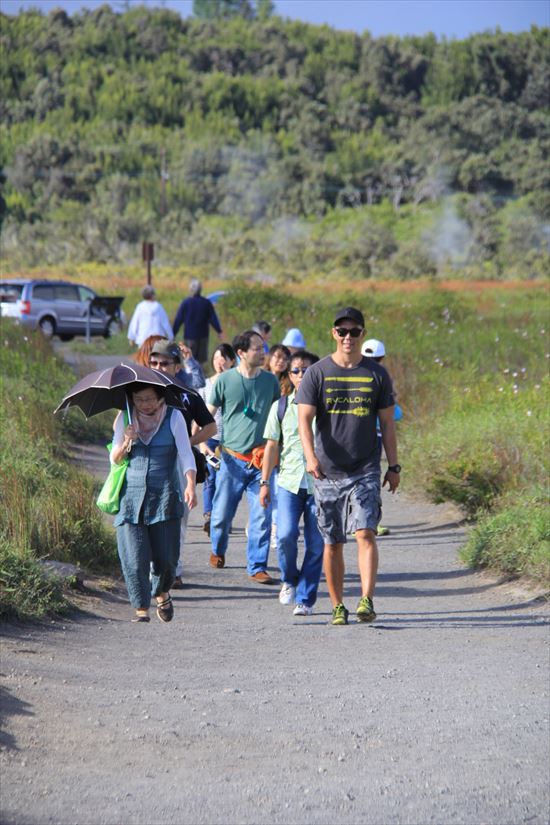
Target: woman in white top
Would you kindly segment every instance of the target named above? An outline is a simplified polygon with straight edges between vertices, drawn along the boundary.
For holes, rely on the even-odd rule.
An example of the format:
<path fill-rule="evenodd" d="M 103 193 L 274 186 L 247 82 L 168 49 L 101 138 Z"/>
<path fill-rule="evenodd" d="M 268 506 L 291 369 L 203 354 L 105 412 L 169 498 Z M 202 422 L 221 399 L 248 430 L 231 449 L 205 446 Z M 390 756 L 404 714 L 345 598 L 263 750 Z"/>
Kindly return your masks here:
<path fill-rule="evenodd" d="M 197 503 L 195 488 L 196 466 L 183 416 L 179 410 L 166 404 L 160 388 L 154 385 L 135 383 L 130 390 L 133 408 L 131 424 L 126 424 L 126 416 L 120 413 L 115 422 L 111 456 L 112 463 L 118 464 L 127 456 L 129 461 L 120 497 L 120 509 L 113 522 L 117 532 L 118 551 L 131 604 L 136 610 L 135 622 L 148 622 L 151 596 L 156 597 L 158 618 L 165 623 L 173 618 L 173 608 L 169 593 L 173 582 L 180 549 L 180 524 L 185 502 L 191 510 Z M 186 479 L 185 491 L 181 494 L 180 471 Z"/>

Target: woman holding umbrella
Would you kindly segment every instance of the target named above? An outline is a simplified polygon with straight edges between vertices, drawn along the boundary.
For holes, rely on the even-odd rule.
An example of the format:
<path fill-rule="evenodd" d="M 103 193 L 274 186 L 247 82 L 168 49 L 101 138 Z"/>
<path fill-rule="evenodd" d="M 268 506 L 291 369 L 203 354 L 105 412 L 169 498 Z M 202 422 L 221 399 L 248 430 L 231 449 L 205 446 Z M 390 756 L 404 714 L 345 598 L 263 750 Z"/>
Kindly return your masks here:
<path fill-rule="evenodd" d="M 197 503 L 195 488 L 196 467 L 184 420 L 180 411 L 166 404 L 163 389 L 153 384 L 145 383 L 134 383 L 127 388 L 132 403 L 131 423 L 126 423 L 126 416 L 120 412 L 115 422 L 111 461 L 118 464 L 127 456 L 129 461 L 120 498 L 120 509 L 114 521 L 117 532 L 118 550 L 131 604 L 136 610 L 135 622 L 149 622 L 149 609 L 152 595 L 156 600 L 156 613 L 161 622 L 170 622 L 173 617 L 173 607 L 169 592 L 173 582 L 180 549 L 180 521 L 183 514 L 183 500 L 191 510 Z M 178 479 L 178 462 L 187 481 L 183 499 Z"/>

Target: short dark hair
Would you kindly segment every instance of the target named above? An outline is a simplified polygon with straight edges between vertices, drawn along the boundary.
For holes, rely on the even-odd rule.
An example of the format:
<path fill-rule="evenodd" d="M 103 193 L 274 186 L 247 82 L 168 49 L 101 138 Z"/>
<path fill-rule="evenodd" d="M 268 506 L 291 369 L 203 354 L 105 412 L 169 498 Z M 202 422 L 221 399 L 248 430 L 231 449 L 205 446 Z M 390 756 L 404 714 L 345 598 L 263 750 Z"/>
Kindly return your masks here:
<path fill-rule="evenodd" d="M 212 355 L 211 362 L 213 367 L 213 360 L 216 353 L 220 352 L 224 358 L 234 361 L 236 361 L 236 354 L 233 348 L 230 344 L 226 343 L 222 343 L 217 346 Z"/>
<path fill-rule="evenodd" d="M 289 349 L 284 344 L 278 343 L 271 346 L 268 353 L 270 357 L 278 352 L 282 352 L 285 357 L 289 360 L 291 354 Z"/>
<path fill-rule="evenodd" d="M 257 332 L 262 336 L 268 334 L 271 330 L 271 324 L 264 320 L 259 320 L 254 323 L 253 329 Z"/>
<path fill-rule="evenodd" d="M 149 389 L 153 390 L 159 399 L 165 397 L 164 388 L 158 385 L 148 383 L 144 382 L 133 382 L 127 386 L 127 392 L 133 395 L 134 393 Z"/>
<path fill-rule="evenodd" d="M 233 349 L 237 352 L 240 350 L 246 352 L 247 352 L 251 345 L 251 341 L 252 337 L 257 337 L 262 340 L 261 334 L 257 331 L 253 329 L 249 329 L 235 336 L 232 342 Z"/>
<path fill-rule="evenodd" d="M 309 352 L 305 350 L 299 350 L 292 354 L 290 358 L 290 365 L 296 360 L 305 360 L 312 364 L 316 363 L 320 359 L 316 354 Z"/>

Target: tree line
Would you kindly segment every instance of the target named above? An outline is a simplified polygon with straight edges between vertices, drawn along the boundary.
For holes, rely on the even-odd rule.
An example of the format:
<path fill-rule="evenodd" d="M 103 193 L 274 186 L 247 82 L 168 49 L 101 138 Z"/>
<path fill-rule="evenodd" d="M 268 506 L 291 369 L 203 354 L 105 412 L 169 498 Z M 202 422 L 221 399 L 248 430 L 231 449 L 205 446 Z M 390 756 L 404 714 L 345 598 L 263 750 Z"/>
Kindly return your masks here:
<path fill-rule="evenodd" d="M 240 258 L 251 265 L 261 257 L 261 234 L 290 219 L 303 229 L 337 214 L 339 239 L 357 235 L 377 236 L 357 253 L 362 263 L 357 274 L 373 275 L 373 262 L 391 260 L 408 241 L 416 243 L 419 269 L 425 242 L 426 214 L 445 219 L 442 204 L 452 199 L 453 217 L 478 238 L 473 245 L 477 264 L 506 258 L 514 215 L 528 227 L 529 251 L 539 267 L 548 242 L 545 228 L 550 214 L 548 148 L 549 28 L 516 34 L 484 33 L 459 41 L 436 40 L 435 36 L 378 38 L 277 18 L 269 0 L 195 0 L 195 17 L 184 19 L 168 9 L 133 6 L 118 14 L 107 5 L 68 16 L 61 8 L 44 15 L 34 9 L 14 16 L 0 15 L 0 96 L 2 195 L 0 218 L 7 256 L 41 255 L 52 261 L 73 258 L 127 259 L 146 236 L 161 243 L 171 260 L 189 257 L 205 233 L 214 239 L 211 262 L 219 262 L 222 249 L 237 245 Z M 412 221 L 411 237 L 401 238 L 394 224 L 400 212 Z M 364 231 L 354 232 L 359 214 Z M 248 253 L 242 234 L 249 233 Z"/>

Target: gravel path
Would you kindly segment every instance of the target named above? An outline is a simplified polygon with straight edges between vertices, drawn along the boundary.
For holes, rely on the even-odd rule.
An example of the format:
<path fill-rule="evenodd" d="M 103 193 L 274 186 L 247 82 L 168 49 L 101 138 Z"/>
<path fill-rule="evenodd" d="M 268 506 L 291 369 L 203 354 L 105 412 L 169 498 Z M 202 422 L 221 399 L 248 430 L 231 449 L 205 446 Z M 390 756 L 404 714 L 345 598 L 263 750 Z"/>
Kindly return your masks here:
<path fill-rule="evenodd" d="M 209 544 L 197 510 L 192 514 L 185 556 L 186 589 L 174 593 L 176 616 L 171 624 L 134 625 L 123 589 L 107 593 L 95 589 L 81 600 L 81 611 L 67 620 L 29 626 L 4 625 L 2 651 L 1 820 L 5 825 L 35 823 L 78 825 L 116 825 L 158 823 L 373 823 L 445 823 L 490 824 L 547 823 L 549 818 L 548 655 L 549 606 L 530 593 L 465 570 L 456 559 L 464 534 L 450 510 L 384 494 L 384 520 L 392 534 L 380 540 L 381 569 L 375 603 L 379 618 L 373 626 L 329 627 L 330 606 L 324 581 L 314 616 L 302 618 L 277 602 L 277 589 L 251 584 L 245 573 L 245 506 L 238 512 L 225 570 L 208 567 Z M 353 608 L 360 592 L 354 548 L 348 544 L 348 607 Z"/>

